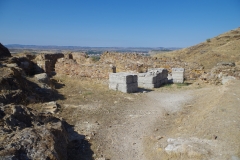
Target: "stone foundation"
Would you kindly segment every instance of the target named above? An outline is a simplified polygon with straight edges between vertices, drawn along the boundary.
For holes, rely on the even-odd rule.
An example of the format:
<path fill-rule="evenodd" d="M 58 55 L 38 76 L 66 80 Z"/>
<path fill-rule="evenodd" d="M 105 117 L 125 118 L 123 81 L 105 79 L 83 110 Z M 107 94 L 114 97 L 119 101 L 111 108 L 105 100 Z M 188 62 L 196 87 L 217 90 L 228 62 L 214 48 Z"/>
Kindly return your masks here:
<path fill-rule="evenodd" d="M 122 72 L 118 73 L 110 73 L 109 76 L 109 89 L 110 89 L 123 92 L 126 93 L 133 93 L 138 91 L 138 82 L 137 84 L 138 79 L 137 75 L 136 75 L 129 73 L 125 73 Z"/>
<path fill-rule="evenodd" d="M 167 83 L 168 81 L 167 77 L 168 75 L 168 71 L 166 69 L 160 68 L 152 68 L 147 70 L 149 71 L 146 73 L 139 73 L 138 76 L 138 86 L 144 88 L 151 89 L 160 87 L 162 85 Z"/>

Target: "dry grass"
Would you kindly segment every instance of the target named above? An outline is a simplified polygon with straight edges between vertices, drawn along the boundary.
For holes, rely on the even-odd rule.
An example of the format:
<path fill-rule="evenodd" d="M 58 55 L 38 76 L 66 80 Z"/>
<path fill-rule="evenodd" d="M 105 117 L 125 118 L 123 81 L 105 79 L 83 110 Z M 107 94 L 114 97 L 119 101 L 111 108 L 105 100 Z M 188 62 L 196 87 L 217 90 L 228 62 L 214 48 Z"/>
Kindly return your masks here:
<path fill-rule="evenodd" d="M 183 49 L 165 53 L 154 55 L 154 57 L 160 57 L 158 58 L 168 57 L 177 59 L 181 59 L 182 61 L 191 62 L 196 62 L 203 65 L 206 69 L 210 69 L 214 66 L 219 62 L 224 62 L 228 61 L 233 62 L 240 62 L 240 28 L 238 28 L 225 33 L 224 33 L 216 37 L 209 39 L 209 40 L 188 48 Z"/>
<path fill-rule="evenodd" d="M 109 104 L 113 103 L 117 97 L 122 97 L 124 94 L 120 92 L 109 90 L 107 82 L 104 82 L 100 80 L 96 80 L 81 78 L 73 78 L 66 76 L 57 76 L 53 78 L 61 85 L 58 86 L 57 84 L 56 88 L 59 93 L 66 96 L 65 97 L 66 99 L 62 101 L 61 102 L 78 105 L 82 105 L 90 103 L 95 103 L 95 102 L 99 103 L 100 101 Z"/>

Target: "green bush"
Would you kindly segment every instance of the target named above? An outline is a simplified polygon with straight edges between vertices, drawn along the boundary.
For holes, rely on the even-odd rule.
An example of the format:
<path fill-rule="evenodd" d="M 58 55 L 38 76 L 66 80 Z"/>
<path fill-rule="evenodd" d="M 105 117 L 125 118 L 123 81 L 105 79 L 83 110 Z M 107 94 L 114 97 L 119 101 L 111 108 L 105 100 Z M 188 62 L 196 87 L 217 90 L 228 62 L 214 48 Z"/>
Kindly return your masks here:
<path fill-rule="evenodd" d="M 95 62 L 99 61 L 100 60 L 100 56 L 91 56 L 92 61 Z"/>

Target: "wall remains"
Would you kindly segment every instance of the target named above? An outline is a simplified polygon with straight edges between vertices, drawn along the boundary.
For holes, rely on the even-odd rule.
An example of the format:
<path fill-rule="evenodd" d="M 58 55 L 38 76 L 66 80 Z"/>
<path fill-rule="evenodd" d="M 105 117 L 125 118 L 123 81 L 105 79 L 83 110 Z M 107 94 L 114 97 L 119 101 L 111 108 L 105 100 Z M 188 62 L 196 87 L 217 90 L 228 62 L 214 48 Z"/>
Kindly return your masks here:
<path fill-rule="evenodd" d="M 99 63 L 106 64 L 111 64 L 115 66 L 116 66 L 117 72 L 130 72 L 143 73 L 147 72 L 149 68 L 163 68 L 167 69 L 170 74 L 172 72 L 172 68 L 184 68 L 185 70 L 184 78 L 187 80 L 193 80 L 199 78 L 204 72 L 203 67 L 199 64 L 195 62 L 184 62 L 179 59 L 175 58 L 166 58 L 168 57 L 160 58 L 152 57 L 148 56 L 144 56 L 136 54 L 129 53 L 111 53 L 107 52 L 103 54 L 102 55 Z"/>
<path fill-rule="evenodd" d="M 129 73 L 119 72 L 121 73 L 110 73 L 109 76 L 109 89 L 110 89 L 123 92 L 126 93 L 133 93 L 138 91 L 138 82 L 137 84 L 138 79 L 137 75 Z"/>
<path fill-rule="evenodd" d="M 109 77 L 109 73 L 122 72 L 126 72 L 143 73 L 147 72 L 151 68 L 163 68 L 167 69 L 170 74 L 173 68 L 185 68 L 185 79 L 195 79 L 199 77 L 203 73 L 203 69 L 200 64 L 195 63 L 191 63 L 183 62 L 177 59 L 161 58 L 152 57 L 129 53 L 109 53 L 107 52 L 101 55 L 100 60 L 96 62 L 93 61 L 92 58 L 83 53 L 79 53 L 75 53 L 65 54 L 65 57 L 59 58 L 55 65 L 55 70 L 57 74 L 62 74 L 69 75 L 73 77 L 85 77 L 92 78 L 103 79 L 107 80 Z M 47 62 L 43 62 L 42 66 L 45 66 Z M 45 70 L 51 70 L 47 68 L 47 66 Z"/>
<path fill-rule="evenodd" d="M 60 58 L 55 65 L 55 70 L 57 74 L 68 75 L 72 76 L 73 77 L 84 77 L 100 79 L 108 79 L 108 74 L 110 73 L 114 73 L 116 69 L 114 66 L 110 65 L 105 65 L 96 63 L 88 64 L 81 64 L 77 63 L 77 61 L 73 59 L 61 58 Z"/>
<path fill-rule="evenodd" d="M 160 68 L 155 68 L 153 69 L 149 69 L 147 73 L 139 73 L 138 76 L 138 86 L 144 88 L 151 89 L 160 87 L 162 85 L 167 83 L 168 81 L 167 77 L 168 75 L 168 71 L 166 69 Z"/>
<path fill-rule="evenodd" d="M 55 65 L 58 59 L 64 57 L 64 54 L 60 53 L 55 53 L 57 54 L 39 54 L 34 60 L 39 68 L 41 69 L 49 75 L 52 75 L 52 72 L 55 71 Z"/>

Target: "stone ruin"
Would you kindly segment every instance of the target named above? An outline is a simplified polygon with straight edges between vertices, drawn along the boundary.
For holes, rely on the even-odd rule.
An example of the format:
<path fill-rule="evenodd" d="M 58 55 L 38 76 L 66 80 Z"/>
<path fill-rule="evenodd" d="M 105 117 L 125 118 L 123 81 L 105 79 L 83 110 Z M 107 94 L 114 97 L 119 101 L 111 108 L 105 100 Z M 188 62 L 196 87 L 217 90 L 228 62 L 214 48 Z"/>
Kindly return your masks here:
<path fill-rule="evenodd" d="M 184 68 L 172 68 L 172 77 L 173 83 L 183 83 L 184 81 L 184 75 L 185 71 Z"/>
<path fill-rule="evenodd" d="M 138 76 L 135 74 L 128 73 L 122 72 L 118 72 L 120 73 L 110 73 L 109 76 L 109 89 L 114 89 L 112 90 L 120 91 L 126 93 L 133 93 L 138 91 Z"/>
<path fill-rule="evenodd" d="M 144 88 L 151 89 L 160 87 L 162 85 L 167 83 L 168 81 L 167 77 L 168 75 L 168 71 L 166 69 L 162 68 L 155 68 L 151 69 L 148 69 L 148 72 L 144 73 L 139 73 L 138 76 L 138 86 Z"/>
<path fill-rule="evenodd" d="M 168 72 L 166 69 L 162 68 L 156 68 L 152 69 L 149 69 L 149 71 L 145 73 L 134 74 L 125 72 L 114 73 L 110 73 L 109 76 L 109 89 L 120 91 L 126 93 L 130 93 L 137 92 L 138 90 L 138 86 L 143 87 L 141 88 L 151 89 L 159 87 L 162 85 L 167 83 L 168 82 L 167 75 L 168 77 Z"/>
<path fill-rule="evenodd" d="M 58 59 L 64 57 L 64 54 L 60 53 L 57 53 L 53 54 L 41 54 L 37 55 L 37 56 L 34 61 L 36 61 L 36 63 L 40 69 L 41 69 L 46 73 L 49 75 L 52 75 L 52 72 L 56 71 L 55 70 L 55 65 Z M 40 73 L 42 73 L 42 71 L 37 71 Z"/>

